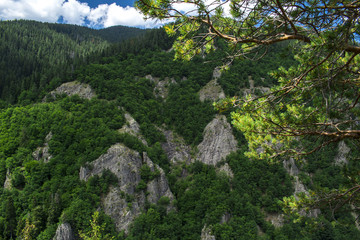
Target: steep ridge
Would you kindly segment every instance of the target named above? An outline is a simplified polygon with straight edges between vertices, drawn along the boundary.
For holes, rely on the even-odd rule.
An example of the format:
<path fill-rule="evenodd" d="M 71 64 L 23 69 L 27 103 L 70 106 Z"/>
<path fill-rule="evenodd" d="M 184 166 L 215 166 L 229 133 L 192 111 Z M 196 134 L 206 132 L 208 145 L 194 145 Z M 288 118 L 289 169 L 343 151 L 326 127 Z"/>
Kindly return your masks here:
<path fill-rule="evenodd" d="M 121 144 L 116 144 L 109 148 L 106 154 L 101 156 L 88 167 L 81 167 L 79 175 L 80 180 L 86 181 L 92 176 L 101 174 L 106 170 L 110 171 L 118 178 L 118 186 L 112 186 L 109 192 L 102 200 L 102 205 L 105 213 L 112 218 L 118 231 L 124 230 L 127 234 L 130 225 L 135 218 L 139 215 L 144 208 L 146 201 L 155 204 L 163 197 L 167 197 L 171 201 L 174 199 L 163 170 L 152 162 L 145 152 L 142 156 L 137 152 L 132 150 Z M 155 175 L 152 180 L 146 183 L 145 189 L 139 185 L 142 180 L 144 184 L 144 177 L 141 176 L 143 170 L 146 166 L 150 169 L 150 173 Z M 170 205 L 168 210 L 173 209 Z"/>
<path fill-rule="evenodd" d="M 234 137 L 232 133 L 232 129 L 230 125 L 227 121 L 225 115 L 217 115 L 206 127 L 204 131 L 204 138 L 202 142 L 197 146 L 198 150 L 197 159 L 205 164 L 214 165 L 218 164 L 223 158 L 224 160 L 229 153 L 237 151 L 237 142 Z"/>

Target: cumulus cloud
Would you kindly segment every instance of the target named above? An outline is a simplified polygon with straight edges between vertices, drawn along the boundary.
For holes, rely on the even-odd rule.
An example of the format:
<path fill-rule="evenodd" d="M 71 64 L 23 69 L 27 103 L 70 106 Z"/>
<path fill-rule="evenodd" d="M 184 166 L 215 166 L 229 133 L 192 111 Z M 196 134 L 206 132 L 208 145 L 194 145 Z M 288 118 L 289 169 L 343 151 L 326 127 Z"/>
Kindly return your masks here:
<path fill-rule="evenodd" d="M 116 25 L 136 26 L 140 26 L 149 28 L 150 27 L 154 27 L 160 25 L 161 23 L 154 20 L 149 20 L 145 21 L 143 16 L 138 10 L 133 7 L 122 7 L 117 5 L 114 3 L 110 5 L 104 4 L 100 5 L 96 8 L 91 10 L 91 12 L 88 17 L 88 20 L 94 25 L 101 25 L 105 27 L 108 27 Z"/>
<path fill-rule="evenodd" d="M 81 25 L 85 25 L 85 23 L 92 27 L 108 27 L 116 25 L 121 25 L 137 27 L 143 27 L 147 28 L 156 27 L 170 21 L 162 22 L 150 19 L 145 21 L 143 15 L 133 7 L 128 6 L 124 7 L 120 6 L 115 3 L 111 4 L 101 4 L 94 8 L 90 8 L 87 3 L 82 3 L 78 0 L 0 0 L 0 19 L 3 20 L 24 19 L 28 19 L 46 22 L 56 22 L 60 19 L 66 23 Z M 181 12 L 193 15 L 197 13 L 197 8 L 194 4 L 188 3 L 183 3 L 179 4 L 175 3 L 173 7 Z M 226 0 L 205 0 L 206 5 L 210 4 L 210 9 L 214 9 Z M 221 6 L 225 9 L 225 13 L 229 11 L 229 5 L 227 1 L 226 4 Z"/>
<path fill-rule="evenodd" d="M 0 0 L 0 20 L 28 19 L 46 22 L 56 22 L 62 17 L 63 22 L 72 24 L 83 25 L 87 22 L 93 27 L 108 27 L 116 25 L 120 25 L 149 28 L 159 26 L 161 23 L 154 20 L 144 20 L 144 16 L 133 7 L 123 7 L 119 6 L 114 3 L 110 5 L 104 4 L 99 5 L 95 8 L 90 8 L 87 3 L 82 3 L 78 0 Z"/>
<path fill-rule="evenodd" d="M 34 20 L 43 21 L 54 22 L 58 20 L 58 16 L 60 15 L 63 2 L 63 0 L 1 0 L 0 7 L 0 18 L 8 20 L 19 19 L 30 19 Z"/>
<path fill-rule="evenodd" d="M 84 21 L 86 17 L 90 14 L 90 7 L 85 3 L 81 3 L 75 0 L 70 0 L 62 4 L 62 14 L 61 14 L 63 18 L 65 23 L 67 23 L 83 25 L 85 21 Z"/>

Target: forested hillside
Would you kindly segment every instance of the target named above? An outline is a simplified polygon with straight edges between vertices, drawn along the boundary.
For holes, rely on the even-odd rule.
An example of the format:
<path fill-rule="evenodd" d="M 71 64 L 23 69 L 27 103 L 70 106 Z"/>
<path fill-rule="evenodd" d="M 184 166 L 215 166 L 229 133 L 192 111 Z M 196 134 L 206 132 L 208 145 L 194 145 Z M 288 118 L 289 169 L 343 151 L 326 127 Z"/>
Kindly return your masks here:
<path fill-rule="evenodd" d="M 224 56 L 217 51 L 206 56 L 197 56 L 188 62 L 174 61 L 174 52 L 170 50 L 173 41 L 161 29 L 149 31 L 145 34 L 121 43 L 111 44 L 89 30 L 66 25 L 56 26 L 22 21 L 10 23 L 15 27 L 6 27 L 6 23 L 0 22 L 2 51 L 6 53 L 6 58 L 1 55 L 1 70 L 6 75 L 1 83 L 3 103 L 1 107 L 0 120 L 0 239 L 59 239 L 59 229 L 71 239 L 109 239 L 261 239 L 360 239 L 350 207 L 334 212 L 326 206 L 300 216 L 283 212 L 283 198 L 314 188 L 338 188 L 352 181 L 342 176 L 344 171 L 357 171 L 357 166 L 349 159 L 347 167 L 334 162 L 339 156 L 338 146 L 334 144 L 299 163 L 289 159 L 282 159 L 277 162 L 250 159 L 244 155 L 248 145 L 242 134 L 231 127 L 229 109 L 221 113 L 214 110 L 212 103 L 225 95 L 242 95 L 248 92 L 258 94 L 274 84 L 274 80 L 268 73 L 281 67 L 287 68 L 297 63 L 288 47 L 274 45 L 266 56 L 258 61 L 234 61 L 228 71 L 220 72 L 217 68 Z M 356 156 L 357 151 L 351 151 L 349 155 Z"/>
<path fill-rule="evenodd" d="M 32 101 L 38 100 L 41 95 L 65 81 L 74 77 L 73 73 L 75 69 L 89 61 L 94 55 L 98 56 L 106 49 L 110 46 L 110 42 L 120 42 L 126 39 L 133 38 L 145 32 L 144 30 L 119 26 L 108 29 L 96 30 L 78 26 L 72 25 L 41 23 L 37 22 L 20 20 L 21 21 L 0 21 L 0 73 L 1 77 L 0 86 L 0 99 L 12 103 L 21 102 L 25 99 Z"/>

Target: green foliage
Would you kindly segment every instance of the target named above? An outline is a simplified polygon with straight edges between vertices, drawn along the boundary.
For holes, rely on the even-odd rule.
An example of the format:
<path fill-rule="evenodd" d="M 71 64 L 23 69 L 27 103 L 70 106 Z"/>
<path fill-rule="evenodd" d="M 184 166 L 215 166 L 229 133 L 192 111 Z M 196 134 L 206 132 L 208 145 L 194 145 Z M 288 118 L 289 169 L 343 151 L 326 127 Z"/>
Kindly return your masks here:
<path fill-rule="evenodd" d="M 105 227 L 106 227 L 105 223 L 101 225 L 99 225 L 99 212 L 97 211 L 96 210 L 92 216 L 92 220 L 90 222 L 91 228 L 92 229 L 86 232 L 80 231 L 79 234 L 80 238 L 86 240 L 111 240 L 115 238 L 113 237 L 111 237 L 109 233 L 105 234 Z"/>

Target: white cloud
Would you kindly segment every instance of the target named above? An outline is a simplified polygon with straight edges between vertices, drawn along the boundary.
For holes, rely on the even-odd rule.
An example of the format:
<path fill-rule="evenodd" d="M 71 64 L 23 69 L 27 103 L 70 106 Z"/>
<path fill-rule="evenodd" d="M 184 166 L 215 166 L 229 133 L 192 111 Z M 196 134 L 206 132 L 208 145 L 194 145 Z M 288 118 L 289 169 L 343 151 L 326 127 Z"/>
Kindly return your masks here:
<path fill-rule="evenodd" d="M 82 25 L 84 24 L 84 20 L 90 13 L 90 7 L 85 3 L 81 3 L 75 0 L 69 0 L 62 5 L 62 15 L 65 23 L 77 24 Z"/>
<path fill-rule="evenodd" d="M 0 18 L 8 20 L 19 19 L 30 19 L 34 20 L 43 21 L 54 22 L 58 20 L 58 17 L 61 11 L 62 3 L 63 5 L 64 0 L 1 0 L 0 7 Z"/>
<path fill-rule="evenodd" d="M 88 19 L 91 23 L 91 25 L 96 26 L 102 25 L 103 27 L 107 14 L 107 10 L 108 12 L 109 5 L 105 4 L 101 4 L 96 8 L 91 10 L 90 14 L 88 15 Z"/>
<path fill-rule="evenodd" d="M 128 6 L 124 8 L 115 4 L 110 4 L 106 16 L 106 18 L 103 24 L 106 27 L 108 27 L 116 25 L 139 26 L 150 27 L 154 26 L 158 24 L 153 20 L 149 20 L 145 21 L 143 15 L 137 10 L 133 7 Z"/>
<path fill-rule="evenodd" d="M 95 8 L 90 8 L 87 3 L 82 3 L 78 0 L 0 0 L 0 19 L 5 20 L 24 19 L 28 19 L 46 22 L 57 22 L 59 18 L 62 18 L 64 22 L 73 24 L 84 25 L 86 19 L 90 22 L 90 26 L 107 27 L 118 25 L 132 26 L 149 28 L 161 25 L 161 23 L 154 20 L 144 20 L 144 16 L 133 7 L 123 7 L 119 6 L 114 3 L 110 5 L 106 4 L 102 4 Z"/>

